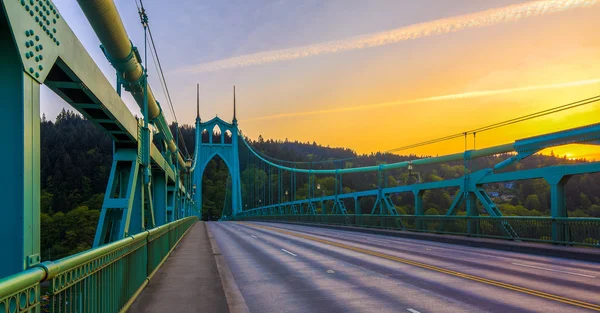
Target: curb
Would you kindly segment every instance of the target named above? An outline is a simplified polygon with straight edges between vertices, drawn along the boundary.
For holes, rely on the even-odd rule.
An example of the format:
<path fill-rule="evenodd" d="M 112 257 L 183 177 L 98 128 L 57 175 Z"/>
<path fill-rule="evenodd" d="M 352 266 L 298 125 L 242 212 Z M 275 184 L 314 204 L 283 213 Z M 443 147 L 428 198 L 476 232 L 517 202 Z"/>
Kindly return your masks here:
<path fill-rule="evenodd" d="M 575 260 L 595 262 L 600 262 L 600 249 L 592 247 L 588 248 L 580 247 L 556 246 L 548 244 L 544 244 L 528 242 L 518 242 L 505 240 L 485 238 L 476 238 L 451 235 L 445 235 L 404 231 L 380 229 L 355 227 L 351 226 L 330 225 L 306 223 L 284 222 L 276 222 L 268 221 L 274 223 L 290 224 L 325 228 L 375 234 L 438 242 L 450 244 L 515 252 L 552 257 L 556 257 Z"/>
<path fill-rule="evenodd" d="M 249 313 L 250 311 L 242 294 L 223 256 L 222 255 L 217 243 L 213 236 L 209 226 L 211 222 L 206 222 L 206 229 L 212 251 L 214 256 L 221 281 L 230 313 Z"/>

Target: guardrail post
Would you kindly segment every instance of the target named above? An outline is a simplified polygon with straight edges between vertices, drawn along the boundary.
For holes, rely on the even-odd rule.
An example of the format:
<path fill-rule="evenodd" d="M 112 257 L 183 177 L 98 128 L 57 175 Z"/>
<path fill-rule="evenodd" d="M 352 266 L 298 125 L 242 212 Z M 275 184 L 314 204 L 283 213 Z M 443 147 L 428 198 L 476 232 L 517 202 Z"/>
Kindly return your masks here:
<path fill-rule="evenodd" d="M 466 192 L 465 197 L 466 206 L 467 222 L 467 233 L 470 235 L 476 235 L 480 233 L 480 224 L 479 220 L 470 218 L 473 217 L 479 216 L 478 209 L 476 205 L 476 197 L 474 193 L 470 192 Z"/>
<path fill-rule="evenodd" d="M 414 197 L 414 207 L 415 221 L 416 225 L 415 226 L 418 231 L 422 231 L 426 229 L 425 228 L 424 222 L 422 216 L 424 215 L 424 211 L 422 201 L 424 191 L 420 189 L 414 189 L 412 190 Z"/>
<path fill-rule="evenodd" d="M 566 205 L 566 193 L 564 187 L 570 178 L 572 176 L 556 175 L 544 177 L 550 186 L 550 197 L 551 217 L 553 218 L 552 225 L 552 233 L 551 238 L 554 243 L 567 243 L 570 239 L 568 225 L 561 221 L 554 218 L 559 218 L 568 217 Z"/>

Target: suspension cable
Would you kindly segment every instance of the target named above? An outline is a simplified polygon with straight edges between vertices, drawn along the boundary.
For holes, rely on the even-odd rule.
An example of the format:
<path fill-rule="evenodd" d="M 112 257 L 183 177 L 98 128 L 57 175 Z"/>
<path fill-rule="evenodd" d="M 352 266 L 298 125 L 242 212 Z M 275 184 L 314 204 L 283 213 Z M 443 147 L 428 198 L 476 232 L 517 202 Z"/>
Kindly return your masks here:
<path fill-rule="evenodd" d="M 499 122 L 477 128 L 471 130 L 429 140 L 396 148 L 381 152 L 384 153 L 391 153 L 428 145 L 459 138 L 472 134 L 479 133 L 514 124 L 541 117 L 564 111 L 596 102 L 600 101 L 600 95 L 587 98 L 540 111 Z M 346 158 L 332 160 L 316 161 L 302 161 L 296 162 L 283 160 L 267 156 L 260 152 L 253 149 L 254 152 L 267 159 L 275 163 L 302 164 L 308 164 L 327 163 L 357 159 L 364 156 L 357 156 Z"/>

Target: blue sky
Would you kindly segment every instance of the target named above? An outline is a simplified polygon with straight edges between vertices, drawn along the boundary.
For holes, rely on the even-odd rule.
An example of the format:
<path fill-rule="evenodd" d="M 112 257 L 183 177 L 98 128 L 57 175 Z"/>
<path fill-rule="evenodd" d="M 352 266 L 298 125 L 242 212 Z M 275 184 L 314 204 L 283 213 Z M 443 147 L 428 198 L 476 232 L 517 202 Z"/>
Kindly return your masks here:
<path fill-rule="evenodd" d="M 145 5 L 180 123 L 192 124 L 195 113 L 195 84 L 199 82 L 201 91 L 201 116 L 206 120 L 218 115 L 226 119 L 231 118 L 232 84 L 237 86 L 238 118 L 245 133 L 254 139 L 261 133 L 265 138 L 313 140 L 326 145 L 350 147 L 361 152 L 384 150 L 479 126 L 514 116 L 516 109 L 526 112 L 557 105 L 600 92 L 600 84 L 538 91 L 520 92 L 468 100 L 415 104 L 318 115 L 288 117 L 260 120 L 261 116 L 344 108 L 477 91 L 562 83 L 600 78 L 599 70 L 600 40 L 593 30 L 599 27 L 597 1 L 590 0 L 588 8 L 573 8 L 560 13 L 531 17 L 487 27 L 469 29 L 369 48 L 208 72 L 193 71 L 194 67 L 212 62 L 261 52 L 306 46 L 351 38 L 436 20 L 531 2 L 514 0 L 433 0 L 411 1 L 380 0 L 370 1 L 333 0 L 227 1 L 176 1 L 145 0 Z M 99 42 L 75 1 L 55 0 L 56 6 L 110 81 L 115 74 L 98 47 Z M 532 124 L 488 138 L 484 143 L 495 144 L 577 123 L 566 123 L 564 119 L 546 120 L 544 125 Z M 142 50 L 143 34 L 134 1 L 117 1 L 116 3 L 132 41 Z M 42 110 L 52 119 L 63 106 L 62 100 L 45 90 L 42 99 Z M 151 83 L 162 105 L 166 106 L 153 66 L 149 66 Z M 125 94 L 124 99 L 132 111 L 139 112 L 136 104 Z M 376 140 L 365 134 L 370 131 L 385 134 Z M 573 114 L 586 114 L 584 109 Z"/>

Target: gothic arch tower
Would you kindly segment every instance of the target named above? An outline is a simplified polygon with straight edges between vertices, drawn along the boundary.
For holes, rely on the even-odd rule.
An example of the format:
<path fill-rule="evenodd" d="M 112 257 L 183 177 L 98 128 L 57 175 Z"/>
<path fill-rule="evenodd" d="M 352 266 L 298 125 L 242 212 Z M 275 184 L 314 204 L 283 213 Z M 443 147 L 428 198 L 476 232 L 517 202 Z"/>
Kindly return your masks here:
<path fill-rule="evenodd" d="M 234 217 L 242 209 L 241 184 L 238 143 L 238 136 L 239 136 L 235 105 L 235 86 L 234 89 L 234 110 L 232 122 L 228 123 L 217 117 L 206 122 L 202 122 L 199 115 L 199 107 L 196 120 L 196 140 L 195 159 L 193 173 L 193 183 L 196 189 L 194 198 L 202 209 L 202 180 L 205 169 L 211 159 L 218 155 L 224 161 L 228 168 L 231 179 L 231 195 L 232 213 Z"/>

